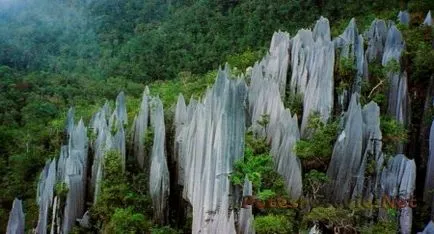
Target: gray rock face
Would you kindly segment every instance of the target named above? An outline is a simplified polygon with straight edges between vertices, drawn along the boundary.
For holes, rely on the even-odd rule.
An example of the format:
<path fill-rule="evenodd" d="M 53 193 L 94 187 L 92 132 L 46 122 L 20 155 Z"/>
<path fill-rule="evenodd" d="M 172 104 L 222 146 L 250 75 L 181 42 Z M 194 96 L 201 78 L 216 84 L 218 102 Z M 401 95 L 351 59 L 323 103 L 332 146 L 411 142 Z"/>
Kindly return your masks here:
<path fill-rule="evenodd" d="M 434 234 L 434 222 L 432 221 L 430 221 L 427 225 L 423 231 L 424 232 L 418 232 L 418 234 Z"/>
<path fill-rule="evenodd" d="M 334 82 L 333 78 L 334 60 L 335 55 L 334 50 L 334 45 L 330 39 L 330 29 L 328 20 L 322 17 L 317 22 L 313 33 L 309 30 L 300 30 L 292 40 L 291 62 L 292 66 L 291 88 L 291 92 L 301 94 L 304 98 L 304 104 L 301 128 L 301 135 L 305 136 L 309 135 L 305 132 L 309 116 L 315 112 L 319 112 L 322 121 L 326 122 L 330 117 L 333 105 L 333 92 Z M 312 95 L 314 93 L 317 95 Z"/>
<path fill-rule="evenodd" d="M 424 20 L 423 25 L 430 26 L 432 26 L 432 20 L 431 11 L 429 11 L 426 16 Z"/>
<path fill-rule="evenodd" d="M 183 181 L 184 186 L 183 197 L 190 202 L 193 208 L 193 216 L 192 233 L 235 233 L 233 212 L 228 218 L 229 206 L 233 206 L 233 200 L 228 198 L 229 195 L 234 196 L 228 177 L 232 171 L 234 162 L 242 157 L 244 152 L 245 114 L 247 91 L 245 81 L 238 79 L 229 79 L 231 71 L 227 67 L 224 71 L 219 70 L 217 79 L 213 87 L 207 91 L 203 101 L 196 104 L 190 101 L 189 107 L 193 105 L 191 111 L 181 111 L 183 105 L 179 104 L 175 119 L 180 120 L 185 113 L 192 113 L 191 121 L 187 121 L 181 126 L 176 126 L 176 141 L 179 159 L 184 161 L 179 162 L 185 173 Z"/>
<path fill-rule="evenodd" d="M 360 94 L 362 78 L 365 74 L 365 66 L 364 50 L 363 46 L 364 42 L 363 36 L 358 34 L 356 23 L 354 17 L 348 25 L 343 34 L 341 34 L 338 38 L 334 39 L 335 48 L 340 50 L 340 59 L 348 59 L 354 62 L 356 69 L 357 67 L 357 72 L 354 83 L 353 92 L 359 92 Z"/>
<path fill-rule="evenodd" d="M 407 25 L 408 26 L 410 22 L 410 13 L 409 15 L 408 11 L 400 11 L 398 15 L 398 22 L 404 25 Z"/>
<path fill-rule="evenodd" d="M 287 73 L 289 62 L 289 53 L 290 43 L 289 34 L 285 32 L 274 32 L 272 39 L 270 47 L 269 53 L 266 57 L 265 61 L 267 61 L 267 66 L 266 64 L 267 69 L 265 70 L 266 74 L 265 76 L 275 80 L 279 86 L 279 91 L 282 98 L 286 97 L 285 96 L 287 79 Z"/>
<path fill-rule="evenodd" d="M 385 66 L 393 59 L 397 61 L 399 64 L 401 56 L 401 55 L 404 48 L 404 43 L 403 38 L 401 32 L 397 29 L 395 25 L 392 25 L 388 31 L 386 40 L 385 44 L 384 53 L 382 59 L 382 65 Z"/>
<path fill-rule="evenodd" d="M 245 205 L 245 207 L 242 207 L 240 211 L 239 225 L 238 229 L 238 233 L 245 234 L 253 234 L 255 233 L 254 226 L 254 217 L 252 213 L 252 206 L 250 205 Z M 248 180 L 247 175 L 244 182 L 243 191 L 243 198 L 245 197 L 252 196 L 252 182 Z"/>
<path fill-rule="evenodd" d="M 9 219 L 7 227 L 6 234 L 24 234 L 25 223 L 25 219 L 23 211 L 22 202 L 22 201 L 16 198 L 15 198 L 9 215 Z"/>
<path fill-rule="evenodd" d="M 37 223 L 36 232 L 42 234 L 47 233 L 47 228 L 49 208 L 52 206 L 54 195 L 54 189 L 56 182 L 56 160 L 54 159 L 51 161 L 47 162 L 39 178 L 37 193 L 37 198 L 36 200 L 38 204 L 39 208 L 38 225 Z"/>
<path fill-rule="evenodd" d="M 352 192 L 356 183 L 356 179 L 360 170 L 360 165 L 362 162 L 363 138 L 364 137 L 362 112 L 359 100 L 359 95 L 356 93 L 352 95 L 350 104 L 347 112 L 345 115 L 345 125 L 344 129 L 339 136 L 334 146 L 332 157 L 327 171 L 327 175 L 331 180 L 330 185 L 328 188 L 328 195 L 333 202 L 340 203 L 347 202 L 350 200 Z"/>
<path fill-rule="evenodd" d="M 382 197 L 386 196 L 391 199 L 398 199 L 407 200 L 412 198 L 415 187 L 416 173 L 416 166 L 414 160 L 407 159 L 403 154 L 399 154 L 389 160 L 387 167 L 383 169 L 381 177 L 381 189 Z M 407 205 L 406 207 L 400 209 L 399 221 L 400 225 L 400 229 L 403 234 L 411 233 L 412 219 L 412 208 Z"/>
<path fill-rule="evenodd" d="M 387 112 L 392 116 L 400 123 L 406 125 L 408 121 L 408 117 L 407 114 L 409 107 L 407 80 L 407 76 L 406 72 L 401 72 L 400 66 L 396 67 L 390 64 L 394 59 L 396 63 L 400 64 L 401 55 L 404 48 L 404 43 L 401 32 L 396 28 L 393 24 L 388 31 L 387 39 L 385 45 L 385 50 L 382 61 L 382 65 L 388 67 L 389 70 L 387 75 L 389 80 L 390 84 L 388 95 L 388 107 Z M 403 145 L 399 145 L 397 149 L 399 153 L 403 153 Z"/>
<path fill-rule="evenodd" d="M 149 163 L 145 162 L 145 151 L 144 147 L 145 143 L 145 133 L 146 135 L 149 119 L 149 103 L 148 105 L 149 99 L 149 90 L 147 86 L 144 91 L 140 108 L 138 115 L 135 118 L 133 125 L 133 153 L 139 165 L 139 167 L 143 169 L 145 166 L 149 167 Z"/>
<path fill-rule="evenodd" d="M 368 46 L 365 53 L 365 57 L 366 57 L 368 62 L 370 63 L 376 61 L 382 61 L 384 50 L 384 48 L 386 41 L 388 33 L 388 29 L 386 24 L 384 20 L 380 20 L 376 19 L 371 23 L 370 29 L 366 32 L 365 33 L 365 38 L 366 36 L 368 42 Z"/>
<path fill-rule="evenodd" d="M 431 204 L 431 214 L 433 218 L 434 216 L 434 194 L 431 192 L 434 191 L 434 121 L 433 121 L 430 132 L 429 141 L 429 154 L 427 166 L 425 182 L 424 195 L 424 200 L 427 204 Z"/>
<path fill-rule="evenodd" d="M 271 152 L 276 169 L 285 179 L 286 183 L 286 187 L 292 198 L 297 199 L 301 196 L 302 192 L 301 165 L 293 150 L 296 142 L 300 137 L 296 115 L 292 116 L 290 111 L 285 109 L 281 98 L 278 94 L 278 85 L 274 80 L 263 76 L 265 67 L 260 63 L 256 63 L 253 69 L 249 95 L 249 106 L 253 132 L 259 137 L 266 137 L 271 146 Z M 269 121 L 268 125 L 265 129 L 257 123 L 264 115 L 268 115 Z"/>
<path fill-rule="evenodd" d="M 352 195 L 352 199 L 362 198 L 365 200 L 371 201 L 375 198 L 379 198 L 379 188 L 382 166 L 383 168 L 384 158 L 382 152 L 382 134 L 380 128 L 380 109 L 375 102 L 371 102 L 362 108 L 363 127 L 363 157 L 361 165 L 358 172 L 356 186 Z"/>
<path fill-rule="evenodd" d="M 166 159 L 165 148 L 165 133 L 164 116 L 163 105 L 160 99 L 157 97 L 152 99 L 150 103 L 151 115 L 151 124 L 153 128 L 154 135 L 151 159 L 149 181 L 149 187 L 153 205 L 155 220 L 164 223 L 166 219 L 166 202 L 169 195 L 169 173 Z"/>

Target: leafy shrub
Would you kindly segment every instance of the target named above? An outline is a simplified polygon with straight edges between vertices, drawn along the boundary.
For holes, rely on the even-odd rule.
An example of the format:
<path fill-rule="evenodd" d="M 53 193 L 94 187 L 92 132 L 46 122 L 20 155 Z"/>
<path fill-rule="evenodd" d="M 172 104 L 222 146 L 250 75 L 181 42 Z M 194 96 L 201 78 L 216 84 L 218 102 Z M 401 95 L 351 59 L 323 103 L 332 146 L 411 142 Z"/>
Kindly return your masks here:
<path fill-rule="evenodd" d="M 305 191 L 312 196 L 313 199 L 316 200 L 318 194 L 321 190 L 326 184 L 329 180 L 329 179 L 325 173 L 313 169 L 306 173 L 304 179 L 305 183 Z"/>
<path fill-rule="evenodd" d="M 179 234 L 180 232 L 175 229 L 168 227 L 170 226 L 165 226 L 163 227 L 153 227 L 151 230 L 151 234 Z"/>
<path fill-rule="evenodd" d="M 381 116 L 380 127 L 383 137 L 383 148 L 385 152 L 390 154 L 394 154 L 398 145 L 406 142 L 408 137 L 407 135 L 407 131 L 404 126 L 398 122 L 393 118 L 389 116 Z"/>
<path fill-rule="evenodd" d="M 143 214 L 137 213 L 134 212 L 132 207 L 129 207 L 125 209 L 120 208 L 116 209 L 105 229 L 106 233 L 114 233 L 118 234 L 129 233 L 133 234 L 138 233 L 147 233 L 151 226 L 151 222 L 147 220 Z"/>
<path fill-rule="evenodd" d="M 336 138 L 338 131 L 338 122 L 331 122 L 326 124 L 322 122 L 318 113 L 313 113 L 309 118 L 308 126 L 307 127 L 313 131 L 312 137 L 309 139 L 303 139 L 297 142 L 295 148 L 296 155 L 301 159 L 318 161 L 322 161 L 330 159 L 332 154 L 333 148 L 333 144 Z"/>
<path fill-rule="evenodd" d="M 281 234 L 292 233 L 293 224 L 286 217 L 282 215 L 269 215 L 265 216 L 261 216 L 255 217 L 254 224 L 255 229 L 256 233 L 261 234 Z"/>

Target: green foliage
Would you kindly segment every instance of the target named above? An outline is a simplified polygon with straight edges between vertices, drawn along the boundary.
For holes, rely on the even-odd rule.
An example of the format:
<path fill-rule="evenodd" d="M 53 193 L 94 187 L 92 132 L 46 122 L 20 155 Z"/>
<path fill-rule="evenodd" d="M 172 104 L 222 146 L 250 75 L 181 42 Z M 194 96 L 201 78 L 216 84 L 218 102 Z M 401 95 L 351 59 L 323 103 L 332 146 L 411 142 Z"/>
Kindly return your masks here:
<path fill-rule="evenodd" d="M 150 226 L 148 218 L 152 214 L 149 195 L 146 192 L 143 179 L 140 174 L 128 180 L 126 175 L 122 171 L 121 161 L 119 152 L 115 151 L 108 151 L 104 158 L 104 177 L 102 182 L 101 189 L 96 202 L 91 209 L 91 220 L 98 229 L 103 230 L 107 229 L 113 231 L 109 233 L 122 233 L 122 231 L 129 233 L 138 233 L 134 230 L 140 230 L 146 233 Z"/>
<path fill-rule="evenodd" d="M 386 153 L 390 154 L 394 154 L 397 148 L 397 147 L 400 143 L 404 143 L 406 142 L 408 138 L 407 131 L 403 125 L 399 123 L 393 118 L 389 116 L 381 116 L 380 124 L 380 128 L 382 132 L 383 138 L 383 148 Z"/>
<path fill-rule="evenodd" d="M 151 230 L 151 234 L 177 234 L 182 233 L 168 226 L 163 226 L 165 227 L 153 227 Z"/>
<path fill-rule="evenodd" d="M 262 53 L 257 51 L 255 52 L 248 49 L 242 53 L 238 54 L 230 55 L 227 56 L 226 60 L 231 66 L 231 67 L 240 69 L 243 73 L 249 66 L 253 66 L 256 61 L 260 60 L 261 56 L 262 58 Z"/>
<path fill-rule="evenodd" d="M 146 219 L 144 215 L 139 213 L 135 213 L 133 208 L 129 207 L 125 209 L 120 208 L 116 209 L 114 213 L 111 217 L 109 222 L 106 227 L 105 231 L 108 233 L 118 234 L 129 233 L 133 234 L 134 233 L 147 233 L 151 226 L 151 222 Z"/>
<path fill-rule="evenodd" d="M 288 91 L 286 94 L 285 103 L 284 101 L 284 106 L 290 110 L 291 112 L 291 114 L 297 114 L 297 116 L 302 116 L 303 108 L 303 97 L 301 94 L 297 93 L 298 94 Z"/>
<path fill-rule="evenodd" d="M 277 234 L 292 233 L 293 224 L 287 219 L 287 217 L 280 215 L 267 215 L 265 216 L 261 216 L 255 217 L 254 224 L 254 226 L 256 233 L 261 234 Z"/>
<path fill-rule="evenodd" d="M 386 66 L 384 66 L 384 70 L 386 74 L 389 73 L 396 73 L 400 72 L 401 67 L 400 66 L 399 62 L 397 60 L 393 59 L 391 59 L 391 60 L 387 62 Z"/>
<path fill-rule="evenodd" d="M 319 113 L 313 113 L 309 118 L 308 125 L 308 129 L 312 130 L 312 134 L 311 138 L 307 139 L 303 139 L 297 142 L 295 147 L 295 151 L 297 155 L 300 159 L 313 160 L 321 161 L 330 159 L 332 153 L 333 147 L 333 143 L 336 139 L 338 131 L 338 122 L 332 122 L 325 124 L 321 119 Z"/>
<path fill-rule="evenodd" d="M 59 199 L 63 201 L 65 200 L 68 193 L 69 189 L 66 183 L 64 182 L 60 182 L 55 185 L 55 195 L 59 197 Z"/>
<path fill-rule="evenodd" d="M 352 216 L 351 211 L 346 209 L 340 208 L 336 208 L 332 206 L 326 207 L 316 207 L 311 210 L 308 214 L 303 217 L 303 225 L 310 223 L 316 222 L 320 222 L 329 227 L 336 227 L 334 226 L 343 227 L 351 227 L 353 230 L 352 224 L 353 226 L 351 214 Z"/>
<path fill-rule="evenodd" d="M 397 223 L 392 221 L 382 220 L 378 222 L 377 222 L 372 225 L 366 226 L 362 228 L 361 227 L 360 233 L 363 234 L 392 234 L 396 233 L 398 229 L 397 227 Z"/>
<path fill-rule="evenodd" d="M 305 189 L 304 189 L 307 193 L 309 195 L 315 200 L 318 198 L 318 194 L 324 187 L 329 181 L 329 179 L 325 173 L 324 173 L 314 169 L 309 171 L 309 172 L 305 174 L 304 179 Z"/>

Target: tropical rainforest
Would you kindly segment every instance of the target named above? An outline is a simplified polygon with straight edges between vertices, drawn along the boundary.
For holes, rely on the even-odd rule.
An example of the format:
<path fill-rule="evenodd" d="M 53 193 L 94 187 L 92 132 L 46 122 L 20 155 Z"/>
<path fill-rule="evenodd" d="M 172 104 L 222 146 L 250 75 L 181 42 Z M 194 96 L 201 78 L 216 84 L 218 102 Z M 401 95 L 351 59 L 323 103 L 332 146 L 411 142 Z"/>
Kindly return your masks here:
<path fill-rule="evenodd" d="M 106 103 L 114 107 L 117 95 L 121 92 L 125 94 L 127 117 L 130 123 L 137 114 L 145 87 L 149 87 L 149 93 L 160 98 L 165 111 L 164 119 L 167 145 L 174 145 L 174 111 L 179 93 L 199 100 L 214 83 L 220 67 L 230 66 L 233 74 L 241 76 L 266 54 L 274 32 L 284 31 L 293 37 L 301 28 L 312 28 L 321 15 L 329 20 L 333 39 L 343 33 L 351 19 L 355 18 L 360 33 L 368 30 L 374 18 L 395 21 L 406 43 L 402 58 L 402 65 L 408 73 L 408 92 L 412 113 L 409 123 L 402 124 L 387 113 L 381 111 L 381 128 L 385 155 L 395 155 L 398 144 L 406 144 L 405 154 L 416 161 L 417 178 L 415 193 L 417 208 L 413 210 L 412 232 L 422 231 L 431 218 L 430 205 L 422 201 L 429 151 L 428 132 L 434 117 L 434 105 L 426 107 L 425 98 L 434 93 L 434 34 L 431 26 L 421 26 L 429 10 L 434 10 L 434 0 L 367 0 L 363 1 L 343 0 L 132 0 L 0 0 L 0 232 L 7 230 L 10 213 L 15 198 L 21 199 L 25 217 L 25 233 L 31 233 L 38 224 L 40 209 L 37 194 L 41 172 L 48 161 L 61 156 L 61 146 L 68 143 L 67 125 L 69 108 L 74 107 L 75 116 L 86 124 L 92 121 L 94 113 Z M 399 223 L 394 219 L 372 221 L 369 209 L 356 206 L 330 205 L 322 192 L 329 179 L 326 173 L 342 124 L 339 120 L 339 114 L 336 110 L 332 118 L 324 122 L 318 113 L 310 116 L 307 126 L 311 130 L 308 137 L 302 137 L 293 149 L 300 159 L 303 175 L 303 196 L 315 202 L 306 206 L 287 209 L 253 207 L 255 233 L 306 233 L 314 225 L 326 233 L 399 233 Z M 90 218 L 89 225 L 75 224 L 70 233 L 192 233 L 192 211 L 187 201 L 182 199 L 182 189 L 175 184 L 175 166 L 169 163 L 170 185 L 167 218 L 160 220 L 155 219 L 155 208 L 148 190 L 149 176 L 130 156 L 125 164 L 117 151 L 107 151 L 104 156 L 104 174 L 97 203 L 87 198 L 86 205 Z M 229 179 L 232 187 L 242 188 L 246 177 L 252 182 L 254 195 L 261 200 L 287 196 L 284 179 L 273 166 L 272 149 L 267 139 L 247 131 L 242 159 L 235 162 Z M 341 59 L 334 68 L 335 95 L 350 87 L 356 69 L 350 60 Z M 362 85 L 360 98 L 362 105 L 374 100 L 382 108 L 387 108 L 386 97 L 387 85 Z M 394 71 L 396 64 L 391 63 L 384 67 L 375 65 L 369 67 L 370 79 L 382 82 L 390 71 Z M 302 98 L 296 94 L 288 94 L 283 105 L 301 118 L 303 112 Z M 59 198 L 66 197 L 69 188 L 63 183 L 56 183 L 54 192 Z M 409 12 L 409 25 L 399 24 L 396 19 L 400 10 Z M 271 117 L 264 114 L 258 124 L 266 129 Z M 125 127 L 127 141 L 133 133 L 130 127 Z M 367 174 L 373 173 L 375 165 L 367 164 Z M 387 209 L 390 216 L 397 217 L 397 209 Z M 149 152 L 153 150 L 151 145 L 145 143 L 142 150 Z M 144 143 L 155 137 L 153 132 L 148 132 Z M 168 159 L 173 158 L 174 150 L 166 150 Z M 127 144 L 127 155 L 135 151 Z M 90 142 L 98 137 L 89 133 Z M 89 156 L 94 152 L 89 146 Z"/>

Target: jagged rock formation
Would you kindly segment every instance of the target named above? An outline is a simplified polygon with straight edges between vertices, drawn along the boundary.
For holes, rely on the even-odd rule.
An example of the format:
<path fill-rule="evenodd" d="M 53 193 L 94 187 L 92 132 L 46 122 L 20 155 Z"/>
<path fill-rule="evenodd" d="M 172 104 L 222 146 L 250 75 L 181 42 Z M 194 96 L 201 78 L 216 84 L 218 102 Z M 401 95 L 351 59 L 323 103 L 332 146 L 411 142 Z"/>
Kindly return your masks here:
<path fill-rule="evenodd" d="M 424 195 L 424 201 L 431 206 L 431 216 L 434 217 L 434 196 L 432 192 L 433 190 L 434 192 L 434 121 L 433 121 L 430 132 L 429 141 L 429 152 L 428 159 L 425 182 Z"/>
<path fill-rule="evenodd" d="M 386 42 L 388 29 L 386 24 L 384 20 L 380 20 L 376 19 L 371 23 L 369 30 L 365 32 L 365 38 L 366 36 L 368 42 L 368 46 L 366 50 L 365 55 L 366 58 L 369 63 L 377 61 L 381 62 L 382 60 L 383 55 L 384 51 L 384 46 Z"/>
<path fill-rule="evenodd" d="M 9 215 L 9 219 L 7 227 L 6 234 L 24 234 L 25 223 L 25 219 L 23 211 L 22 202 L 22 201 L 16 198 L 15 198 Z"/>
<path fill-rule="evenodd" d="M 42 234 L 47 233 L 47 229 L 49 208 L 51 209 L 54 196 L 54 189 L 56 182 L 56 160 L 54 160 L 47 162 L 39 178 L 37 193 L 37 201 L 39 208 L 39 216 L 38 223 L 36 228 L 36 232 Z"/>
<path fill-rule="evenodd" d="M 433 234 L 434 232 L 434 222 L 432 221 L 430 221 L 422 232 L 418 232 L 418 234 Z"/>
<path fill-rule="evenodd" d="M 333 94 L 334 82 L 333 78 L 334 60 L 335 55 L 334 50 L 334 45 L 331 40 L 330 33 L 329 21 L 322 17 L 316 23 L 313 33 L 309 30 L 300 30 L 292 40 L 291 65 L 292 63 L 291 92 L 303 95 L 303 114 L 300 132 L 302 136 L 309 136 L 306 131 L 309 115 L 319 111 L 322 122 L 326 122 L 330 117 L 333 106 Z M 317 95 L 312 95 L 314 93 Z"/>
<path fill-rule="evenodd" d="M 358 30 L 357 28 L 355 19 L 353 18 L 348 25 L 343 34 L 342 34 L 333 40 L 335 45 L 336 50 L 340 50 L 340 59 L 344 58 L 353 61 L 356 65 L 357 71 L 355 79 L 354 86 L 351 93 L 354 92 L 359 92 L 360 94 L 361 88 L 362 78 L 367 76 L 367 64 L 365 60 L 364 53 L 364 41 L 363 36 L 358 34 Z"/>
<path fill-rule="evenodd" d="M 265 72 L 268 68 L 266 60 L 266 56 L 260 63 L 256 63 L 252 71 L 249 98 L 249 106 L 252 128 L 255 134 L 260 137 L 266 137 L 271 146 L 271 153 L 273 157 L 276 170 L 285 178 L 286 186 L 292 198 L 297 199 L 302 195 L 301 165 L 293 150 L 295 143 L 300 137 L 296 115 L 292 116 L 289 110 L 285 108 L 278 91 L 278 85 L 273 78 L 268 77 L 264 77 Z M 270 122 L 265 126 L 260 126 L 260 122 L 264 115 L 268 116 Z"/>
<path fill-rule="evenodd" d="M 279 91 L 282 98 L 286 97 L 285 96 L 287 79 L 287 73 L 289 62 L 289 55 L 290 41 L 288 33 L 279 31 L 274 33 L 272 39 L 269 52 L 264 61 L 266 61 L 266 65 L 264 65 L 268 68 L 264 71 L 266 72 L 265 76 L 269 78 L 274 80 L 279 86 Z"/>
<path fill-rule="evenodd" d="M 374 102 L 370 102 L 362 108 L 363 128 L 363 142 L 362 146 L 363 158 L 358 172 L 356 186 L 352 195 L 352 199 L 362 198 L 367 201 L 373 201 L 373 198 L 380 199 L 379 192 L 380 177 L 384 162 L 384 159 L 382 151 L 382 134 L 380 128 L 380 107 Z"/>
<path fill-rule="evenodd" d="M 243 234 L 253 234 L 255 233 L 254 226 L 254 218 L 252 212 L 252 207 L 251 205 L 243 204 L 245 205 L 240 211 L 240 213 L 238 233 Z M 250 179 L 246 176 L 243 187 L 243 198 L 248 197 L 253 195 L 252 190 L 252 182 L 248 180 Z"/>
<path fill-rule="evenodd" d="M 357 176 L 360 169 L 360 165 L 362 161 L 363 139 L 363 122 L 361 106 L 360 106 L 358 94 L 353 94 L 351 100 L 347 113 L 345 115 L 345 125 L 344 129 L 340 134 L 334 146 L 332 157 L 327 171 L 327 175 L 331 181 L 330 185 L 328 188 L 328 193 L 330 198 L 333 202 L 340 203 L 348 202 L 351 197 L 352 192 L 356 183 L 355 179 Z"/>
<path fill-rule="evenodd" d="M 403 201 L 407 201 L 411 199 L 415 188 L 416 174 L 416 166 L 414 160 L 411 160 L 401 154 L 396 155 L 396 156 L 389 160 L 387 167 L 383 169 L 381 176 L 381 191 L 382 197 L 386 196 L 391 199 L 400 199 Z M 399 220 L 400 228 L 400 232 L 404 234 L 411 233 L 412 221 L 412 208 L 407 204 L 405 207 L 400 209 Z"/>
<path fill-rule="evenodd" d="M 207 91 L 202 102 L 193 105 L 191 121 L 187 121 L 181 126 L 177 126 L 176 141 L 179 159 L 183 160 L 179 165 L 185 173 L 183 180 L 184 187 L 183 196 L 192 205 L 193 213 L 192 233 L 235 233 L 233 211 L 228 219 L 229 206 L 233 206 L 234 195 L 228 176 L 232 171 L 233 163 L 243 156 L 244 148 L 245 120 L 245 112 L 247 92 L 247 87 L 244 81 L 240 79 L 230 79 L 230 72 L 227 66 L 224 70 L 219 70 L 217 78 L 213 88 Z M 178 120 L 184 119 L 180 115 L 185 116 L 188 111 L 179 99 L 176 112 L 179 115 L 174 118 Z"/>
<path fill-rule="evenodd" d="M 404 11 L 400 11 L 398 15 L 398 22 L 404 25 L 407 25 L 408 26 L 410 22 L 410 14 L 406 10 Z"/>
<path fill-rule="evenodd" d="M 151 159 L 149 179 L 150 182 L 149 187 L 154 209 L 154 219 L 163 224 L 166 219 L 166 205 L 169 194 L 169 173 L 166 160 L 165 147 L 165 133 L 164 116 L 163 105 L 160 99 L 158 97 L 151 99 L 150 105 L 151 113 L 151 124 L 153 128 L 154 138 Z"/>
<path fill-rule="evenodd" d="M 432 26 L 432 20 L 431 11 L 429 11 L 426 16 L 424 20 L 423 25 L 430 26 Z"/>
<path fill-rule="evenodd" d="M 146 159 L 144 145 L 145 147 L 145 135 L 147 131 L 149 115 L 149 90 L 147 86 L 144 91 L 140 108 L 138 115 L 135 116 L 133 124 L 132 136 L 133 146 L 133 154 L 138 163 L 140 168 L 149 168 L 149 165 Z"/>

